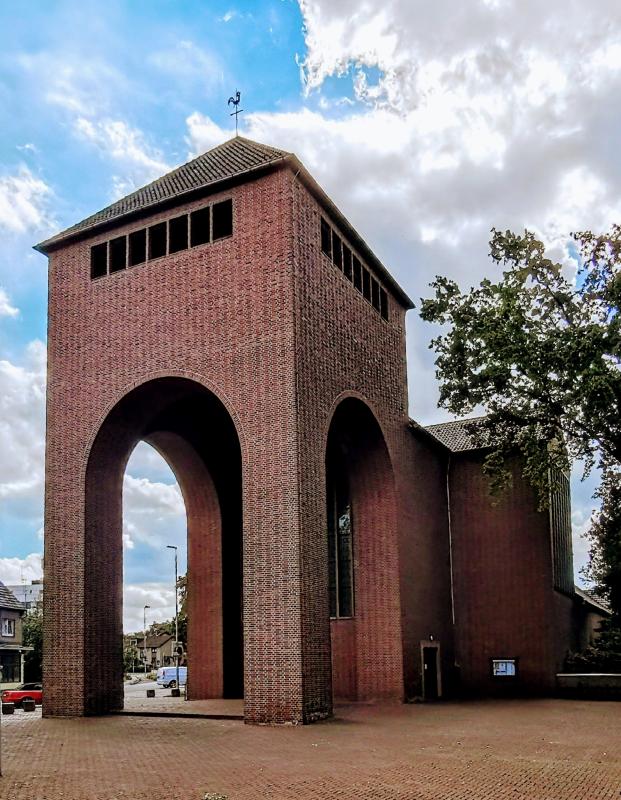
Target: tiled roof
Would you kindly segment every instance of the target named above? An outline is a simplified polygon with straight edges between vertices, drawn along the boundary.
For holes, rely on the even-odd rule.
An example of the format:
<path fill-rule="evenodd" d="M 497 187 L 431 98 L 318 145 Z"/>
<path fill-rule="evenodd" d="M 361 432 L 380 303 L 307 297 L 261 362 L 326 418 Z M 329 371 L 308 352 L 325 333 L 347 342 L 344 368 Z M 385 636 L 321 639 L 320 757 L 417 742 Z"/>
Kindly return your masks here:
<path fill-rule="evenodd" d="M 611 611 L 605 604 L 605 603 L 592 593 L 586 590 L 582 589 L 576 585 L 574 587 L 576 595 L 584 602 L 590 605 L 605 615 L 611 615 Z"/>
<path fill-rule="evenodd" d="M 164 633 L 153 635 L 148 635 L 147 637 L 146 644 L 147 648 L 158 648 L 162 646 L 174 638 L 172 634 Z M 138 646 L 141 647 L 144 640 L 138 637 Z"/>
<path fill-rule="evenodd" d="M 283 159 L 291 155 L 286 151 L 275 148 L 238 136 L 206 152 L 189 162 L 181 166 L 60 233 L 37 245 L 36 249 L 45 252 L 52 246 L 75 235 L 131 214 L 143 211 L 189 192 L 196 191 L 225 180 L 247 173 Z"/>
<path fill-rule="evenodd" d="M 478 423 L 486 418 L 484 417 L 477 417 L 425 426 L 425 430 L 430 433 L 443 445 L 452 452 L 462 452 L 470 450 L 480 449 L 466 429 L 467 426 Z"/>
<path fill-rule="evenodd" d="M 35 249 L 45 254 L 52 248 L 77 236 L 93 234 L 104 226 L 120 222 L 128 217 L 153 212 L 164 204 L 176 201 L 183 202 L 184 198 L 198 192 L 215 190 L 218 185 L 230 180 L 239 179 L 286 160 L 295 171 L 296 176 L 303 182 L 354 245 L 406 308 L 414 308 L 411 300 L 358 233 L 293 153 L 256 142 L 241 136 L 237 136 L 212 149 L 65 230 L 36 245 Z"/>
<path fill-rule="evenodd" d="M 5 609 L 9 609 L 21 611 L 25 611 L 25 607 L 20 603 L 6 586 L 0 581 L 0 608 Z"/>

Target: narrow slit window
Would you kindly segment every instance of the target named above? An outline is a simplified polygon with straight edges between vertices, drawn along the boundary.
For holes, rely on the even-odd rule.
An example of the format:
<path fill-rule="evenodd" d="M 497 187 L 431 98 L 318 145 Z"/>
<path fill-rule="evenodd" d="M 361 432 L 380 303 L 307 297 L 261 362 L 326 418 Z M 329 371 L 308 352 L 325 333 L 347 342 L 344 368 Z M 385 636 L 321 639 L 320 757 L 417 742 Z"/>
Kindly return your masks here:
<path fill-rule="evenodd" d="M 146 229 L 142 229 L 129 234 L 129 266 L 134 266 L 146 262 Z"/>
<path fill-rule="evenodd" d="M 166 255 L 167 233 L 167 228 L 166 223 L 159 223 L 149 228 L 149 259 L 155 259 Z"/>
<path fill-rule="evenodd" d="M 363 267 L 362 278 L 363 276 L 363 294 L 366 299 L 370 301 L 371 299 L 371 278 L 370 274 L 367 269 Z"/>
<path fill-rule="evenodd" d="M 343 271 L 346 278 L 351 281 L 352 279 L 352 253 L 348 246 L 343 243 Z"/>
<path fill-rule="evenodd" d="M 354 613 L 353 547 L 353 536 L 351 503 L 347 482 L 340 471 L 333 475 L 328 488 L 328 540 L 330 617 L 352 617 Z"/>
<path fill-rule="evenodd" d="M 332 255 L 333 263 L 340 269 L 342 269 L 342 244 L 340 239 L 336 233 L 332 230 Z"/>
<path fill-rule="evenodd" d="M 188 215 L 186 214 L 169 220 L 169 253 L 179 252 L 188 248 Z"/>
<path fill-rule="evenodd" d="M 354 287 L 360 291 L 362 291 L 362 267 L 360 261 L 354 254 L 353 259 L 353 281 Z"/>
<path fill-rule="evenodd" d="M 379 284 L 375 278 L 371 277 L 371 296 L 372 304 L 375 309 L 379 311 L 380 309 L 380 304 L 379 291 L 380 289 Z"/>
<path fill-rule="evenodd" d="M 233 230 L 232 199 L 216 203 L 213 207 L 213 241 L 232 235 Z"/>
<path fill-rule="evenodd" d="M 210 207 L 197 210 L 191 213 L 190 218 L 190 239 L 192 247 L 203 244 L 209 243 L 210 239 Z"/>
<path fill-rule="evenodd" d="M 332 257 L 332 244 L 331 229 L 327 222 L 322 218 L 321 221 L 321 244 L 322 252 L 330 258 Z"/>
<path fill-rule="evenodd" d="M 91 247 L 91 278 L 93 279 L 107 275 L 108 243 L 106 242 Z"/>
<path fill-rule="evenodd" d="M 111 240 L 109 244 L 110 250 L 110 260 L 109 269 L 110 273 L 120 271 L 125 269 L 127 264 L 127 237 L 123 236 Z"/>
<path fill-rule="evenodd" d="M 389 316 L 388 311 L 388 298 L 386 290 L 380 287 L 380 313 L 383 319 L 388 320 Z"/>

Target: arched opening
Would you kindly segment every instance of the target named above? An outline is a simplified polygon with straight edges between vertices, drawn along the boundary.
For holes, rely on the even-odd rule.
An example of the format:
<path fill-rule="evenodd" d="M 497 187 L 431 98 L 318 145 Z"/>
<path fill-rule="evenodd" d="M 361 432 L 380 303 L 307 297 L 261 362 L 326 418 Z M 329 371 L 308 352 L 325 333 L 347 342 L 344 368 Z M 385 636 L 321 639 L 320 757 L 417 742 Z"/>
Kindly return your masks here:
<path fill-rule="evenodd" d="M 242 561 L 242 495 L 241 450 L 235 424 L 222 402 L 205 387 L 184 378 L 156 379 L 136 387 L 113 408 L 101 426 L 91 449 L 86 476 L 85 511 L 85 569 L 84 602 L 86 620 L 85 643 L 89 666 L 85 678 L 85 712 L 100 713 L 122 707 L 122 493 L 123 477 L 129 456 L 140 440 L 149 443 L 163 456 L 174 472 L 183 496 L 187 515 L 188 557 L 188 696 L 192 699 L 243 696 Z"/>
<path fill-rule="evenodd" d="M 333 694 L 335 698 L 351 700 L 384 699 L 402 700 L 403 695 L 397 538 L 397 508 L 394 476 L 389 454 L 380 426 L 368 407 L 359 399 L 347 398 L 338 405 L 330 424 L 326 452 L 326 482 L 329 589 L 331 633 Z"/>
<path fill-rule="evenodd" d="M 132 451 L 125 470 L 123 485 L 123 597 L 124 670 L 142 678 L 162 667 L 170 667 L 176 683 L 174 644 L 175 638 L 175 556 L 181 583 L 185 588 L 187 567 L 187 517 L 185 503 L 176 477 L 169 464 L 156 449 L 143 440 Z M 183 591 L 178 591 L 180 606 L 178 640 L 187 644 L 187 607 Z M 125 707 L 134 699 L 144 698 L 144 685 L 125 684 Z M 180 657 L 180 666 L 185 666 L 185 654 Z"/>

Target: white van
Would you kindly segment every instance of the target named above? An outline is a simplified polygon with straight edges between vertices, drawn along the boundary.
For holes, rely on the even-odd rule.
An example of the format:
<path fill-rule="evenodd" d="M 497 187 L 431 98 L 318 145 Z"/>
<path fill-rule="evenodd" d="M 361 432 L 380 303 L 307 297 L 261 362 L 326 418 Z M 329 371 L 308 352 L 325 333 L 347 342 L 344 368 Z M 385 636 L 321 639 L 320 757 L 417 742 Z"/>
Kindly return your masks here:
<path fill-rule="evenodd" d="M 157 686 L 165 688 L 177 688 L 177 667 L 173 666 L 171 667 L 160 667 L 157 671 Z M 180 686 L 185 686 L 187 679 L 187 667 L 183 666 L 178 667 L 179 675 L 179 680 Z"/>

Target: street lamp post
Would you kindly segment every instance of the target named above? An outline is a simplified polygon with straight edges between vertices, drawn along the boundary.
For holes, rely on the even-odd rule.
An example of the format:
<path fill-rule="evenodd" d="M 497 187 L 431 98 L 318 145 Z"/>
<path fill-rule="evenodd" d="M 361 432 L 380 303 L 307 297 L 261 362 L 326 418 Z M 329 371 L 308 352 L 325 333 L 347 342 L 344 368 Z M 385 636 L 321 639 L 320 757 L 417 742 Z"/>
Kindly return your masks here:
<path fill-rule="evenodd" d="M 177 649 L 179 639 L 178 634 L 178 591 L 177 587 L 178 579 L 178 559 L 177 546 L 167 545 L 167 549 L 174 549 L 175 565 L 175 581 L 174 585 L 175 589 L 175 654 L 176 676 L 176 689 L 180 691 L 179 674 L 179 656 Z"/>
<path fill-rule="evenodd" d="M 146 678 L 147 655 L 146 638 L 146 609 L 150 609 L 150 605 L 144 605 L 143 612 L 143 646 L 144 668 L 144 673 Z"/>

